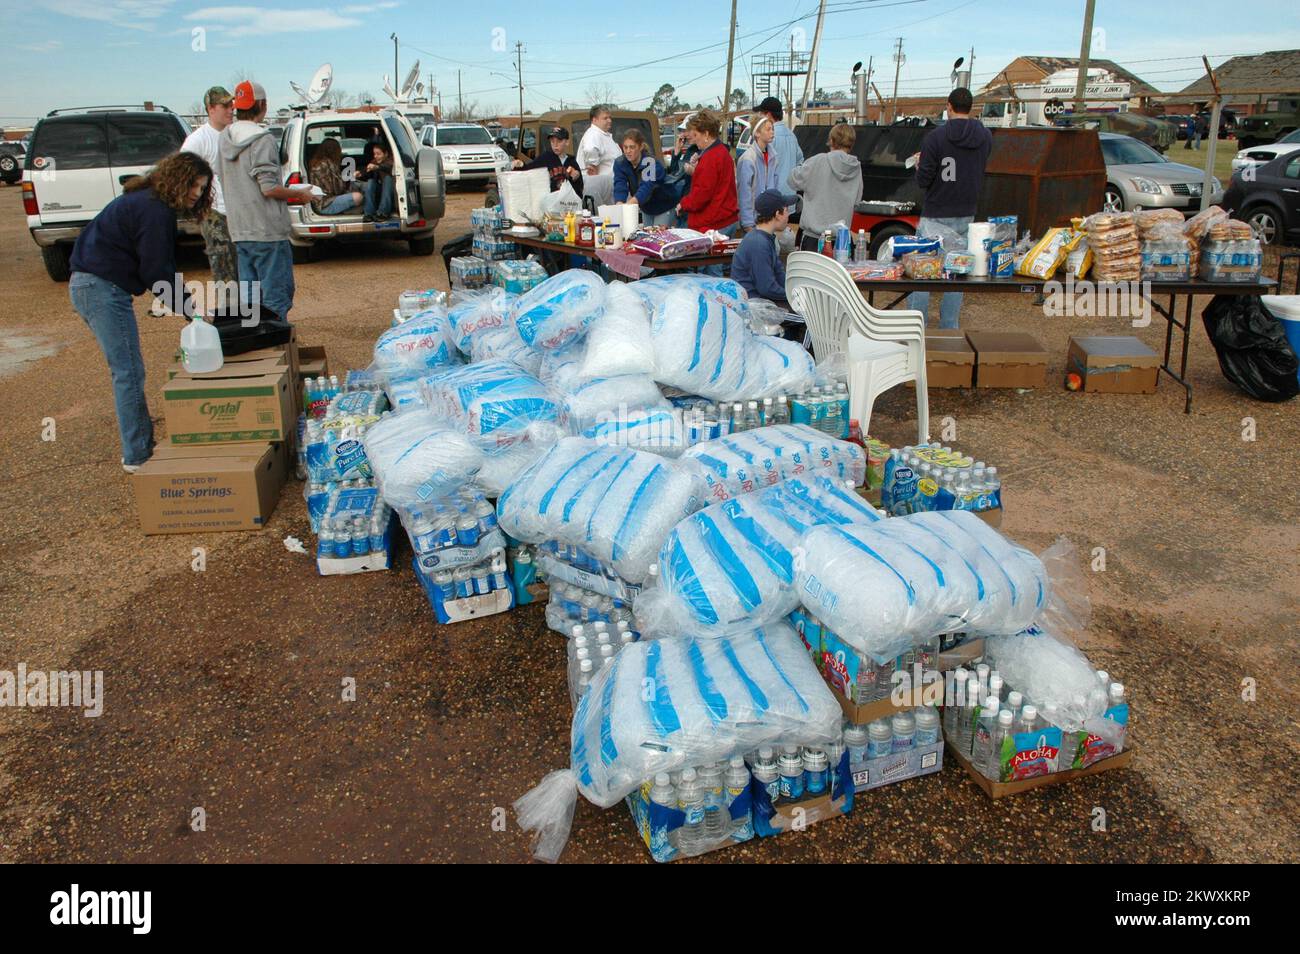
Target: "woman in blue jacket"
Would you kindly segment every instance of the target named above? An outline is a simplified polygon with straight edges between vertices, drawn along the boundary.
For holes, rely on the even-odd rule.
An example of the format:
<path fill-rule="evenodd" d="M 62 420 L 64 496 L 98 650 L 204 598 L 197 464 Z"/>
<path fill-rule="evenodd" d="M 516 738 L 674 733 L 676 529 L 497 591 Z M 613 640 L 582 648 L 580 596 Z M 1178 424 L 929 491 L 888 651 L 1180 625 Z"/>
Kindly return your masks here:
<path fill-rule="evenodd" d="M 71 256 L 70 297 L 75 309 L 91 328 L 106 358 L 111 373 L 122 451 L 122 466 L 131 474 L 153 454 L 153 430 L 144 392 L 145 370 L 132 298 L 150 292 L 169 301 L 185 300 L 174 260 L 178 213 L 202 220 L 211 206 L 212 168 L 198 155 L 182 151 L 165 157 L 145 175 L 128 180 L 121 195 L 110 202 L 80 233 Z M 191 312 L 187 299 L 183 311 Z"/>
<path fill-rule="evenodd" d="M 613 197 L 616 204 L 630 203 L 640 205 L 642 224 L 669 226 L 674 223 L 677 194 L 664 183 L 665 171 L 662 162 L 650 155 L 643 134 L 635 129 L 630 129 L 623 136 L 621 144 L 623 155 L 615 161 L 613 175 Z"/>

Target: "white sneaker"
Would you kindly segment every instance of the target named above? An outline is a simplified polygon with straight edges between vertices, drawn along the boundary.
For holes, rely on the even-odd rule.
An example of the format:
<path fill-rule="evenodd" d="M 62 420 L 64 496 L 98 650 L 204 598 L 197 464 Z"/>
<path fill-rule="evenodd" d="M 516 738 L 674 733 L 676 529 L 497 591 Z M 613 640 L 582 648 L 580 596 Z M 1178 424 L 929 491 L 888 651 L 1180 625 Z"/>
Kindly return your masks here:
<path fill-rule="evenodd" d="M 142 465 L 132 465 L 126 464 L 124 458 L 121 458 L 122 469 L 128 474 L 136 474 Z"/>

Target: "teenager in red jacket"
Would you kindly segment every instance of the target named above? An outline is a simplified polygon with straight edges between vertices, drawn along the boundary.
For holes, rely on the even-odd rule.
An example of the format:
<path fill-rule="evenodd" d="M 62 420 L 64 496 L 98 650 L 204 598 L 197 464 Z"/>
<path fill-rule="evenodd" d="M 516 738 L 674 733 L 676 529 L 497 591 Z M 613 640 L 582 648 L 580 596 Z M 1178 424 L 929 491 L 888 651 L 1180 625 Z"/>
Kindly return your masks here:
<path fill-rule="evenodd" d="M 699 231 L 717 230 L 733 238 L 737 231 L 739 220 L 735 167 L 729 149 L 719 141 L 720 123 L 717 117 L 709 111 L 701 110 L 686 121 L 686 133 L 690 142 L 700 150 L 690 190 L 680 201 L 679 210 L 687 213 L 687 227 Z"/>

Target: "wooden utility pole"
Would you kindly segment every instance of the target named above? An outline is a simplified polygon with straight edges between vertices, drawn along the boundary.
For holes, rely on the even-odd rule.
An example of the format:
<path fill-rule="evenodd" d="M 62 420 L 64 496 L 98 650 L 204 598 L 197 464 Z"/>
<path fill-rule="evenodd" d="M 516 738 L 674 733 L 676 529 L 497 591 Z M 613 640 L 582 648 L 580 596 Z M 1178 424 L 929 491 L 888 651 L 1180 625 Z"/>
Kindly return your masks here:
<path fill-rule="evenodd" d="M 521 152 L 522 152 L 524 140 L 524 133 L 523 129 L 524 121 L 524 88 L 522 80 L 522 54 L 524 51 L 522 41 L 516 41 L 517 72 L 519 88 L 519 141 L 518 145 Z"/>
<path fill-rule="evenodd" d="M 722 98 L 724 118 L 729 111 L 733 68 L 734 45 L 736 28 L 737 10 L 737 0 L 732 0 L 731 8 L 729 38 L 726 73 L 726 87 Z"/>
<path fill-rule="evenodd" d="M 1206 162 L 1202 186 L 1200 209 L 1204 210 L 1211 204 L 1213 175 L 1216 156 L 1218 135 L 1221 115 L 1222 95 L 1214 72 L 1203 54 L 1202 60 L 1213 90 L 1213 97 L 1211 103 L 1211 119 L 1208 133 L 1209 141 L 1207 148 Z"/>
<path fill-rule="evenodd" d="M 798 117 L 798 121 L 803 122 L 808 106 L 810 91 L 814 84 L 815 73 L 818 60 L 824 18 L 826 7 L 826 0 L 820 0 L 810 60 L 806 77 L 801 106 Z M 787 125 L 792 129 L 796 124 L 793 118 Z"/>
<path fill-rule="evenodd" d="M 897 41 L 894 56 L 896 67 L 892 102 L 893 102 L 891 119 L 891 123 L 897 120 L 898 116 L 898 91 L 899 75 L 902 64 L 905 58 L 902 51 L 903 43 L 903 38 L 899 37 Z"/>
<path fill-rule="evenodd" d="M 1087 81 L 1087 73 L 1089 61 L 1091 36 L 1093 27 L 1095 0 L 1086 0 L 1086 5 L 1079 61 L 1078 66 L 1074 99 L 1074 114 L 1085 112 L 1085 96 Z"/>
<path fill-rule="evenodd" d="M 465 120 L 462 91 L 461 76 L 461 70 L 457 69 L 457 92 L 458 114 L 458 119 Z"/>

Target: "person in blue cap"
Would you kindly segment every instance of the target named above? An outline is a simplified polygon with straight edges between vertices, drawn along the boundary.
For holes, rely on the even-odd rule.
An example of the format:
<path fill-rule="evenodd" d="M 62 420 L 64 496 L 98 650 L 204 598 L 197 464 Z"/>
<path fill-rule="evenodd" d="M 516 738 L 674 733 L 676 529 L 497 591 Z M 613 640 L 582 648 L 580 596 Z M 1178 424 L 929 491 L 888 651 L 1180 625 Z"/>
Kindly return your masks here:
<path fill-rule="evenodd" d="M 734 256 L 731 269 L 731 277 L 747 290 L 750 296 L 763 298 L 785 304 L 785 268 L 780 258 L 776 234 L 787 227 L 789 219 L 788 209 L 794 205 L 797 197 L 784 194 L 775 189 L 767 189 L 754 198 L 755 226 L 743 238 Z"/>

